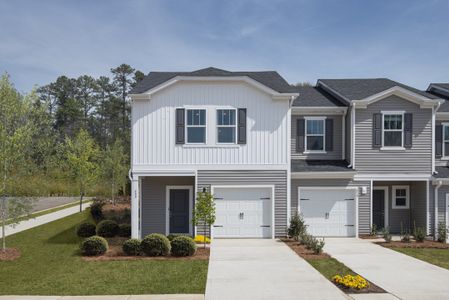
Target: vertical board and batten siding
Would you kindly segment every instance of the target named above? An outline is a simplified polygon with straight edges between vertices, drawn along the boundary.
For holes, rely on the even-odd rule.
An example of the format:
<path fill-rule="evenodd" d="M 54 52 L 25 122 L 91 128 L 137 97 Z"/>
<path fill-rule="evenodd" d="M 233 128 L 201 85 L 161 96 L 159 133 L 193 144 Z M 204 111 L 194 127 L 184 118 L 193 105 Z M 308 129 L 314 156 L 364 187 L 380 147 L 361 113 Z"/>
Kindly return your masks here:
<path fill-rule="evenodd" d="M 446 223 L 446 194 L 449 194 L 449 185 L 443 185 L 439 188 L 438 193 L 438 223 Z M 435 185 L 431 185 L 433 186 L 430 186 L 429 205 L 429 224 L 431 231 L 430 229 L 431 234 L 434 234 L 435 224 L 434 201 Z M 446 224 L 446 226 L 449 226 L 449 224 Z"/>
<path fill-rule="evenodd" d="M 370 230 L 371 215 L 370 214 L 370 181 L 354 181 L 342 179 L 292 179 L 291 188 L 291 212 L 293 216 L 298 210 L 298 187 L 357 187 L 359 210 L 358 208 L 359 226 L 359 234 L 369 234 Z M 361 187 L 367 187 L 367 192 L 364 196 L 360 192 Z"/>
<path fill-rule="evenodd" d="M 246 164 L 287 165 L 288 161 L 288 101 L 282 100 L 273 100 L 271 96 L 243 82 L 180 82 L 152 95 L 151 100 L 137 100 L 133 102 L 132 117 L 132 133 L 133 137 L 132 156 L 132 163 L 134 168 L 149 169 L 153 166 L 160 166 L 175 165 L 182 168 L 189 165 L 216 164 L 228 164 L 242 165 Z M 207 108 L 207 145 L 175 145 L 175 109 L 182 108 Z M 247 140 L 245 145 L 216 145 L 216 108 L 247 108 Z"/>
<path fill-rule="evenodd" d="M 296 146 L 297 132 L 297 119 L 307 117 L 312 117 L 312 115 L 296 115 L 291 115 L 291 159 L 330 160 L 341 160 L 342 156 L 342 116 L 331 115 L 325 117 L 333 120 L 333 150 L 326 153 L 307 153 L 297 152 Z M 324 115 L 313 115 L 321 117 Z"/>
<path fill-rule="evenodd" d="M 143 177 L 141 183 L 141 229 L 141 236 L 143 237 L 151 233 L 158 233 L 165 234 L 166 228 L 166 186 L 192 186 L 194 191 L 194 186 L 195 182 L 194 177 L 174 177 L 166 176 L 164 177 Z"/>
<path fill-rule="evenodd" d="M 351 155 L 352 151 L 351 142 L 351 136 L 352 130 L 351 121 L 352 109 L 350 108 L 349 107 L 346 115 L 345 126 L 345 158 L 347 162 L 351 162 Z"/>
<path fill-rule="evenodd" d="M 432 150 L 431 146 L 432 140 L 432 109 L 422 109 L 416 104 L 396 96 L 390 96 L 369 105 L 366 109 L 356 109 L 355 165 L 358 173 L 426 173 L 430 174 L 432 170 Z M 374 149 L 372 143 L 372 138 L 373 114 L 388 110 L 393 111 L 403 111 L 413 114 L 413 144 L 410 149 L 400 150 L 386 150 Z"/>
<path fill-rule="evenodd" d="M 444 147 L 442 147 L 442 153 L 443 155 L 441 157 L 437 157 L 435 154 L 435 165 L 438 166 L 449 166 L 449 160 L 446 156 L 446 158 L 443 158 L 444 155 L 443 151 Z M 442 125 L 442 123 L 449 123 L 449 120 L 445 120 L 437 119 L 435 122 L 436 130 L 437 126 Z M 444 136 L 442 132 L 442 136 L 444 139 Z"/>
<path fill-rule="evenodd" d="M 199 170 L 197 174 L 197 191 L 200 192 L 205 188 L 209 190 L 211 186 L 229 185 L 233 186 L 266 185 L 274 185 L 274 193 L 275 199 L 271 199 L 274 201 L 274 217 L 275 235 L 276 237 L 285 236 L 287 225 L 287 170 L 221 170 Z M 202 229 L 198 228 L 197 229 L 198 234 L 202 233 Z"/>

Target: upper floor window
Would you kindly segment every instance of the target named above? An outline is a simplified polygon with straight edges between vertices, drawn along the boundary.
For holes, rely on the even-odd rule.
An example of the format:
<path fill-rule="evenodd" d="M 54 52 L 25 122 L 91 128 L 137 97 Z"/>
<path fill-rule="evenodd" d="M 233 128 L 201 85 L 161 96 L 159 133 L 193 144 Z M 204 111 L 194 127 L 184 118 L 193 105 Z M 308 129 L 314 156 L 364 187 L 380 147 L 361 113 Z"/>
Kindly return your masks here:
<path fill-rule="evenodd" d="M 449 157 L 449 123 L 445 123 L 442 125 L 443 131 L 443 156 L 445 157 Z"/>
<path fill-rule="evenodd" d="M 202 144 L 206 143 L 206 109 L 186 109 L 187 119 L 186 127 L 187 133 L 187 143 Z"/>
<path fill-rule="evenodd" d="M 309 152 L 318 151 L 325 151 L 325 117 L 311 117 L 309 118 L 305 118 L 305 147 L 306 151 L 311 151 Z"/>
<path fill-rule="evenodd" d="M 234 144 L 236 141 L 236 128 L 237 130 L 236 121 L 236 109 L 217 109 L 217 142 L 220 143 Z"/>
<path fill-rule="evenodd" d="M 395 209 L 408 209 L 409 207 L 410 198 L 409 191 L 409 186 L 393 186 L 392 193 L 393 191 L 393 199 L 392 208 Z"/>
<path fill-rule="evenodd" d="M 403 147 L 403 128 L 404 130 L 403 122 L 403 118 L 405 116 L 401 113 L 390 113 L 383 113 L 383 147 Z"/>

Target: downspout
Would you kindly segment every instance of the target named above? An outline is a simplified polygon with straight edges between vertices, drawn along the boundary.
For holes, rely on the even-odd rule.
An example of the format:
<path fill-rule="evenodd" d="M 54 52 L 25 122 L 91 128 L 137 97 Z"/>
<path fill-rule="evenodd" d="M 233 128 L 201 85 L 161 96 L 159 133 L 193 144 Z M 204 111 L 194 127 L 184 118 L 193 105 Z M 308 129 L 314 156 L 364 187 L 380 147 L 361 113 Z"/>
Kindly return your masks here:
<path fill-rule="evenodd" d="M 442 182 L 440 179 L 437 183 L 436 187 L 435 185 L 434 200 L 434 240 L 438 239 L 437 238 L 438 222 L 438 191 L 442 184 Z"/>

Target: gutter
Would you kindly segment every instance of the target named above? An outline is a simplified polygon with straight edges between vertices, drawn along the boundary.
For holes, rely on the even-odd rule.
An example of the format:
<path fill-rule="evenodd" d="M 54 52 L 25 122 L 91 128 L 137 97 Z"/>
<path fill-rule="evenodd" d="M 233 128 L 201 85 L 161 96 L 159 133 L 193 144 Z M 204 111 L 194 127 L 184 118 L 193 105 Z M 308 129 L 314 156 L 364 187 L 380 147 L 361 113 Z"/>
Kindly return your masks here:
<path fill-rule="evenodd" d="M 437 238 L 438 222 L 438 192 L 439 188 L 442 186 L 442 182 L 440 179 L 437 183 L 436 187 L 435 185 L 434 200 L 434 240 L 438 239 Z"/>

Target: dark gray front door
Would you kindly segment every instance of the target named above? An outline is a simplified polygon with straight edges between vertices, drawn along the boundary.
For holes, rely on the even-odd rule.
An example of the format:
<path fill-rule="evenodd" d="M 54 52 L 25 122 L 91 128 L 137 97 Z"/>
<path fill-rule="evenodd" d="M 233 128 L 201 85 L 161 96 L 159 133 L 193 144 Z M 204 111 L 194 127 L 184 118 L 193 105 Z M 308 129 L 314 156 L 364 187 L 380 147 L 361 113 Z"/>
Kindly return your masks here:
<path fill-rule="evenodd" d="M 377 230 L 383 229 L 385 226 L 385 191 L 383 190 L 373 190 L 373 222 L 376 226 Z"/>
<path fill-rule="evenodd" d="M 189 233 L 189 189 L 170 189 L 169 218 L 169 233 Z"/>

